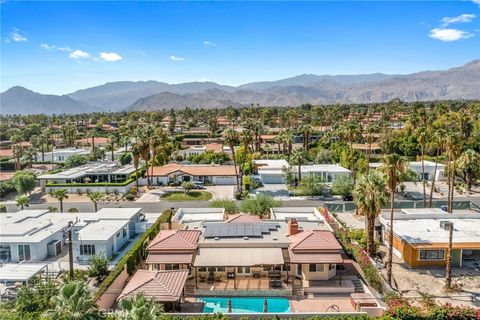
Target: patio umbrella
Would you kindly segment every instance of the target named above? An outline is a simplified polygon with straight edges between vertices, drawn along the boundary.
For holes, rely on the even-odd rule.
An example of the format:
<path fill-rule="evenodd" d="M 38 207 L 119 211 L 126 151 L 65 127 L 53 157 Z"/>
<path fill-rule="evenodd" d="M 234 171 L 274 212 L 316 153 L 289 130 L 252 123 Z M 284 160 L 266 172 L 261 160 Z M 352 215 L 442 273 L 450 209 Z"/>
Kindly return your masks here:
<path fill-rule="evenodd" d="M 263 313 L 268 313 L 268 304 L 266 296 L 264 299 L 263 309 Z"/>
<path fill-rule="evenodd" d="M 232 313 L 232 303 L 231 298 L 228 298 L 228 313 Z"/>

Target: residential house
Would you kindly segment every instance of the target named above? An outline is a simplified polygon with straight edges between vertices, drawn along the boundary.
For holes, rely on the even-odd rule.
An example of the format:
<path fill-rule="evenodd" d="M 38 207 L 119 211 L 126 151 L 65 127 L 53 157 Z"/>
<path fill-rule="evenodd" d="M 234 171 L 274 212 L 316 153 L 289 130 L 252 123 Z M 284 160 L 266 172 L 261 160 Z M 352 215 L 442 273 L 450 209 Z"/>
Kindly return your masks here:
<path fill-rule="evenodd" d="M 447 179 L 445 171 L 447 167 L 443 164 L 425 160 L 423 165 L 424 177 L 426 181 L 444 181 Z M 413 171 L 417 176 L 417 181 L 422 181 L 422 161 L 413 161 L 409 163 L 409 170 Z M 371 163 L 368 165 L 372 168 L 377 168 L 381 167 L 382 163 Z M 435 171 L 435 166 L 436 168 L 436 174 Z"/>
<path fill-rule="evenodd" d="M 201 181 L 206 184 L 221 185 L 236 185 L 236 171 L 238 172 L 233 165 L 184 165 L 175 163 L 171 163 L 166 165 L 154 167 L 152 172 L 147 173 L 154 178 L 155 185 L 166 185 L 170 182 L 197 181 Z"/>
<path fill-rule="evenodd" d="M 468 266 L 477 269 L 480 262 L 480 214 L 465 210 L 451 214 L 439 209 L 403 209 L 402 213 L 394 214 L 394 221 L 393 250 L 394 254 L 403 260 L 409 267 L 445 267 L 446 263 L 449 238 L 449 230 L 451 225 L 453 226 L 452 247 L 452 265 L 456 267 Z M 384 243 L 389 246 L 390 214 L 385 214 L 380 217 Z"/>
<path fill-rule="evenodd" d="M 37 154 L 37 160 L 39 161 L 52 162 L 62 163 L 64 162 L 73 155 L 77 155 L 88 156 L 90 152 L 90 151 L 82 148 L 78 148 L 72 147 L 73 148 L 55 149 L 54 150 L 49 152 L 44 152 L 44 156 L 42 161 L 42 154 L 40 153 Z"/>

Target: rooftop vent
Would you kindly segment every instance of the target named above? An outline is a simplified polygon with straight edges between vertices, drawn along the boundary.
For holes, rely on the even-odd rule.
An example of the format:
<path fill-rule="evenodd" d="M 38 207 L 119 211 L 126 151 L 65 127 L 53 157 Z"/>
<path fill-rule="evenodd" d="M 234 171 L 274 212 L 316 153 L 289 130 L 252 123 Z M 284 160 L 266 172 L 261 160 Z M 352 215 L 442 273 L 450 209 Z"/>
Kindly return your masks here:
<path fill-rule="evenodd" d="M 242 238 L 245 240 L 249 240 L 249 238 L 250 237 L 246 236 Z"/>
<path fill-rule="evenodd" d="M 453 228 L 453 222 L 451 222 L 447 220 L 441 220 L 440 223 L 440 227 L 445 230 L 449 230 L 452 226 Z"/>

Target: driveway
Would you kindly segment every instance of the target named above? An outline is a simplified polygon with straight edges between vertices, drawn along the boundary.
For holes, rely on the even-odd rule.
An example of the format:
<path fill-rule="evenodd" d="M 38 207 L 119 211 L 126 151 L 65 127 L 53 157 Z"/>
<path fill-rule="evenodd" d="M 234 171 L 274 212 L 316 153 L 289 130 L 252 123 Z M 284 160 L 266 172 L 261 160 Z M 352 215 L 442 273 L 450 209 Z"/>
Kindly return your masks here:
<path fill-rule="evenodd" d="M 264 184 L 264 186 L 260 188 L 256 189 L 256 194 L 261 193 L 277 198 L 289 198 L 288 190 L 286 184 Z"/>
<path fill-rule="evenodd" d="M 206 186 L 204 189 L 212 194 L 212 200 L 219 199 L 224 199 L 233 200 L 234 198 L 234 186 L 220 186 L 216 185 L 218 186 Z"/>

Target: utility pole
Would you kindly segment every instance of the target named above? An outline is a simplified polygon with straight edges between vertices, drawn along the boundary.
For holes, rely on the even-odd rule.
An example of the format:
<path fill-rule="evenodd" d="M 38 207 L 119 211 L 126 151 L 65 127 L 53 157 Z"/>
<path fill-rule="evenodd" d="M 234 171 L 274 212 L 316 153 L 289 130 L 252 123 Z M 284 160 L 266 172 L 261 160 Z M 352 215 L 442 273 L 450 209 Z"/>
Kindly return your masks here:
<path fill-rule="evenodd" d="M 69 265 L 69 272 L 70 280 L 74 282 L 74 274 L 73 255 L 73 247 L 72 230 L 78 221 L 78 220 L 74 223 L 71 221 L 68 222 L 67 232 L 68 240 L 68 245 Z"/>
<path fill-rule="evenodd" d="M 453 222 L 450 222 L 449 227 L 449 239 L 447 255 L 446 276 L 445 288 L 448 289 L 446 290 L 451 289 L 451 279 L 452 259 L 452 245 L 453 231 L 454 227 Z"/>

